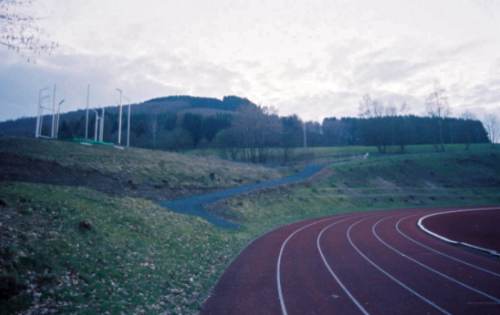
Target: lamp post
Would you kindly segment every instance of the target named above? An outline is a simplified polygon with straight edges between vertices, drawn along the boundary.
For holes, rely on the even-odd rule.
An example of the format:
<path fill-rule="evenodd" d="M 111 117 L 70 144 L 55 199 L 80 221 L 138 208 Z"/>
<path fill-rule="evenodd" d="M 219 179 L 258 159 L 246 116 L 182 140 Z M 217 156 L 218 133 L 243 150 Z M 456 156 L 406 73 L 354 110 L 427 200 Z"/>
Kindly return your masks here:
<path fill-rule="evenodd" d="M 105 113 L 105 109 L 103 106 L 100 122 L 100 141 L 103 142 L 104 140 L 104 125 Z"/>
<path fill-rule="evenodd" d="M 94 134 L 94 141 L 97 142 L 98 140 L 98 133 L 100 122 L 99 114 L 98 110 L 94 110 L 95 114 Z"/>
<path fill-rule="evenodd" d="M 51 110 L 50 109 L 44 106 L 46 100 L 51 98 L 50 97 L 49 93 L 49 88 L 44 88 L 39 90 L 38 101 L 38 108 L 36 124 L 35 137 L 38 138 L 43 137 L 42 133 L 43 127 L 43 115 L 44 109 L 49 110 Z"/>
<path fill-rule="evenodd" d="M 60 110 L 61 106 L 65 101 L 63 98 L 58 104 L 57 115 L 56 113 L 55 134 L 55 138 L 58 139 L 59 131 L 60 114 Z"/>

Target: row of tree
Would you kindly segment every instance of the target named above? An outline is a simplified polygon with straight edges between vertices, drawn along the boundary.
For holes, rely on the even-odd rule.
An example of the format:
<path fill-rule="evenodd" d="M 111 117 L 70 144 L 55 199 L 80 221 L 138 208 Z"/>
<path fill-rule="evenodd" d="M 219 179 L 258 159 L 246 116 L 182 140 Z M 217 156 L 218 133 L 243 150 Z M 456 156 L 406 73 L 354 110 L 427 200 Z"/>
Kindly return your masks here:
<path fill-rule="evenodd" d="M 386 153 L 389 146 L 398 146 L 403 153 L 407 145 L 416 144 L 433 144 L 437 151 L 443 151 L 446 143 L 454 144 L 463 143 L 466 149 L 473 143 L 485 143 L 489 142 L 487 134 L 481 122 L 472 118 L 426 117 L 421 117 L 413 115 L 380 115 L 367 117 L 349 118 L 325 118 L 322 123 L 312 122 L 303 123 L 297 116 L 280 117 L 267 109 L 255 108 L 240 109 L 240 114 L 234 117 L 230 127 L 221 131 L 216 138 L 218 146 L 225 149 L 230 158 L 255 162 L 265 162 L 269 157 L 269 149 L 278 147 L 283 149 L 283 160 L 287 162 L 293 148 L 303 146 L 336 146 L 357 145 L 376 146 L 381 153 Z"/>
<path fill-rule="evenodd" d="M 213 143 L 216 135 L 222 130 L 230 127 L 231 123 L 232 115 L 226 114 L 218 114 L 207 116 L 188 112 L 183 114 L 169 113 L 144 113 L 132 114 L 131 122 L 131 146 L 170 150 L 179 150 L 200 147 L 206 147 Z M 75 120 L 67 120 L 63 118 L 60 131 L 60 138 L 65 139 L 78 138 L 85 134 L 85 118 L 82 116 Z M 118 114 L 114 112 L 110 112 L 105 115 L 104 138 L 107 141 L 114 141 L 118 135 Z M 92 137 L 95 126 L 95 121 L 91 119 L 89 123 L 90 137 Z M 122 133 L 125 134 L 127 126 L 124 123 Z"/>
<path fill-rule="evenodd" d="M 467 149 L 470 144 L 488 142 L 488 133 L 494 142 L 498 132 L 498 123 L 493 115 L 482 123 L 467 112 L 458 118 L 449 117 L 449 109 L 443 91 L 437 90 L 427 98 L 427 116 L 408 115 L 404 104 L 398 107 L 386 105 L 366 95 L 360 103 L 359 117 L 335 118 L 326 118 L 321 122 L 304 122 L 297 116 L 279 116 L 272 108 L 260 107 L 245 99 L 234 97 L 221 101 L 200 98 L 176 97 L 157 99 L 141 104 L 132 106 L 131 145 L 138 147 L 172 150 L 182 150 L 196 148 L 221 148 L 228 158 L 254 162 L 265 162 L 269 160 L 271 151 L 275 148 L 281 148 L 282 160 L 286 161 L 290 158 L 293 148 L 304 146 L 330 146 L 361 145 L 376 146 L 381 153 L 386 152 L 389 146 L 398 146 L 402 152 L 409 144 L 433 144 L 438 151 L 443 151 L 446 143 L 463 143 Z M 65 139 L 85 136 L 85 111 L 80 110 L 62 115 L 59 136 Z M 0 134 L 24 136 L 33 136 L 35 118 L 24 118 L 0 124 Z M 105 141 L 116 142 L 118 134 L 118 110 L 115 106 L 106 109 L 104 132 Z M 92 113 L 88 129 L 90 138 L 94 133 L 94 121 Z M 122 134 L 126 135 L 126 121 L 122 126 Z M 51 124 L 47 119 L 46 128 Z"/>

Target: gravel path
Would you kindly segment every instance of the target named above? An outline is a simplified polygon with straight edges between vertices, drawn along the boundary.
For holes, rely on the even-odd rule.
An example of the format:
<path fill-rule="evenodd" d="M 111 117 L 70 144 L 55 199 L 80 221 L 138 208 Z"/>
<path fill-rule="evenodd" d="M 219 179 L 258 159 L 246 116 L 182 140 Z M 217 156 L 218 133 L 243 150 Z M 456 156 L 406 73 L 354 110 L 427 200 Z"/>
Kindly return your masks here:
<path fill-rule="evenodd" d="M 315 164 L 312 164 L 307 166 L 300 172 L 293 175 L 277 179 L 252 184 L 248 184 L 237 187 L 205 194 L 172 200 L 160 201 L 160 205 L 176 212 L 191 215 L 198 216 L 219 227 L 224 228 L 237 228 L 238 225 L 214 214 L 206 210 L 205 206 L 228 198 L 264 189 L 271 188 L 283 185 L 297 183 L 306 180 L 320 171 L 323 166 Z"/>

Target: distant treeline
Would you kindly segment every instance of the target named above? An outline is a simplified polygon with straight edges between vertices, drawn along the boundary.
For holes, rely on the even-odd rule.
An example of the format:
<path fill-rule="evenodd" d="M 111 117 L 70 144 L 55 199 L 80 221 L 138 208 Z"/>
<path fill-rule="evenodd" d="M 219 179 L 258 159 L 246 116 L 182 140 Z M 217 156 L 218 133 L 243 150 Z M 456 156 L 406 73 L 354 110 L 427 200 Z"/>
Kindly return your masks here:
<path fill-rule="evenodd" d="M 359 145 L 376 146 L 381 153 L 386 152 L 387 146 L 398 146 L 403 152 L 406 146 L 412 144 L 434 144 L 437 150 L 442 150 L 445 143 L 462 143 L 466 145 L 489 142 L 486 131 L 479 120 L 433 116 L 425 117 L 410 115 L 383 114 L 375 116 L 359 118 L 327 118 L 320 122 L 303 122 L 296 116 L 279 116 L 267 108 L 261 108 L 245 99 L 234 97 L 226 97 L 222 100 L 179 96 L 178 97 L 158 98 L 132 107 L 131 126 L 131 146 L 170 150 L 181 150 L 197 148 L 222 148 L 229 158 L 258 162 L 265 162 L 268 158 L 268 151 L 272 148 L 283 148 L 283 159 L 287 160 L 292 148 L 304 146 L 332 146 Z M 67 139 L 85 136 L 85 111 L 80 110 L 62 115 L 59 133 L 60 138 Z M 0 123 L 0 135 L 33 136 L 35 121 L 34 117 Z M 115 106 L 106 109 L 104 132 L 105 141 L 116 142 L 118 131 L 118 110 Z M 126 135 L 127 107 L 123 107 L 122 144 L 125 143 Z M 91 112 L 89 123 L 89 137 L 93 138 L 94 131 L 95 113 Z M 50 123 L 47 117 L 43 128 L 48 129 Z"/>
<path fill-rule="evenodd" d="M 385 151 L 387 146 L 400 146 L 403 151 L 404 146 L 410 144 L 438 144 L 442 142 L 451 144 L 461 143 L 465 144 L 476 143 L 484 143 L 489 142 L 487 134 L 481 122 L 477 120 L 456 118 L 420 117 L 418 116 L 408 115 L 406 116 L 390 116 L 367 118 L 344 118 L 340 119 L 332 118 L 328 118 L 324 120 L 322 126 L 323 134 L 318 140 L 323 140 L 325 146 L 338 145 L 360 145 L 377 146 L 381 152 Z"/>

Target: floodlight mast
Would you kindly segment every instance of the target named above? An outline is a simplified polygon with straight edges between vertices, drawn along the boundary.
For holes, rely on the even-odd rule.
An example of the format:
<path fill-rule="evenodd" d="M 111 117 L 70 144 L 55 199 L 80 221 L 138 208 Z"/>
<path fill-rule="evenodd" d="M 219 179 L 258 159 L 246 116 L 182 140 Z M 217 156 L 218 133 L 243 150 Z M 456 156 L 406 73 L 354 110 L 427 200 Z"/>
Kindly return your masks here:
<path fill-rule="evenodd" d="M 100 122 L 99 114 L 97 110 L 94 110 L 95 114 L 95 118 L 94 133 L 94 141 L 97 142 L 98 138 L 98 130 Z"/>
<path fill-rule="evenodd" d="M 118 145 L 121 145 L 121 141 L 122 123 L 122 100 L 123 92 L 121 89 L 117 88 L 116 91 L 118 91 L 120 96 L 119 97 L 119 110 L 118 129 Z"/>
<path fill-rule="evenodd" d="M 35 137 L 38 138 L 42 137 L 43 117 L 43 109 L 48 109 L 43 106 L 43 101 L 51 96 L 45 95 L 44 96 L 44 92 L 49 90 L 47 87 L 39 90 L 38 100 L 38 104 L 37 119 L 36 124 Z"/>
<path fill-rule="evenodd" d="M 105 108 L 102 108 L 102 112 L 100 122 L 101 124 L 100 129 L 101 127 L 100 132 L 100 141 L 103 142 L 104 130 L 104 126 L 105 112 Z"/>
<path fill-rule="evenodd" d="M 35 138 L 37 138 L 39 137 L 39 133 L 41 121 L 41 109 L 42 91 L 45 89 L 40 89 L 38 94 L 38 105 L 37 116 L 35 134 Z"/>
<path fill-rule="evenodd" d="M 63 98 L 58 104 L 58 107 L 56 117 L 56 124 L 55 138 L 58 139 L 59 131 L 60 114 L 60 110 L 61 106 L 65 101 Z"/>

